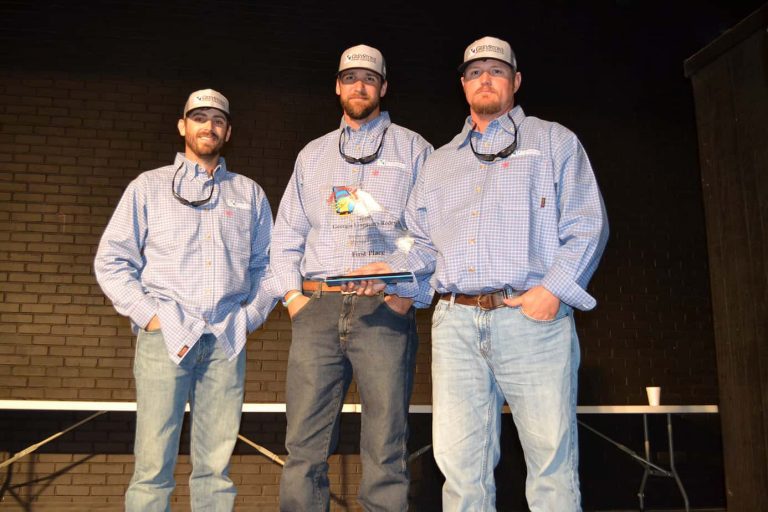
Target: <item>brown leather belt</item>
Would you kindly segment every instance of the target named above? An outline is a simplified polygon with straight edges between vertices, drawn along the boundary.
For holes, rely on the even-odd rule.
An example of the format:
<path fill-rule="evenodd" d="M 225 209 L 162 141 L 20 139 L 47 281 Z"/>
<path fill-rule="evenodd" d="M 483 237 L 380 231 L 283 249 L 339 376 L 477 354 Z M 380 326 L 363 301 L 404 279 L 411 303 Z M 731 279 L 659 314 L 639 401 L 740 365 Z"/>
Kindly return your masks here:
<path fill-rule="evenodd" d="M 508 297 L 519 295 L 520 292 L 513 292 L 509 293 L 504 290 L 498 290 L 490 293 L 475 295 L 455 294 L 454 302 L 458 304 L 473 306 L 485 310 L 493 310 L 505 306 L 503 300 Z M 451 301 L 453 293 L 445 293 L 441 295 L 441 300 Z"/>
<path fill-rule="evenodd" d="M 321 281 L 304 281 L 302 285 L 303 291 L 314 292 L 319 290 L 323 293 L 338 293 L 342 291 L 340 286 L 328 286 L 325 282 Z"/>

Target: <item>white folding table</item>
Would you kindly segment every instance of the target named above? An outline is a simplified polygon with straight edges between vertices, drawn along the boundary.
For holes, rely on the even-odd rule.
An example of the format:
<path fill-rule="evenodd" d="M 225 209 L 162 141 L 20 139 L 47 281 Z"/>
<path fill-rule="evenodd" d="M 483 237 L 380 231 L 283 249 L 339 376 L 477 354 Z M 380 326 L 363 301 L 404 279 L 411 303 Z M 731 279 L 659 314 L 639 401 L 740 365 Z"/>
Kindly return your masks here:
<path fill-rule="evenodd" d="M 581 420 L 578 421 L 580 425 L 613 445 L 634 459 L 643 466 L 644 471 L 638 492 L 640 509 L 644 511 L 644 494 L 648 476 L 660 476 L 674 478 L 684 501 L 686 512 L 690 510 L 688 497 L 675 466 L 673 443 L 672 415 L 698 413 L 717 414 L 719 408 L 715 405 L 670 405 L 650 406 L 620 405 L 597 405 L 593 406 L 577 406 L 578 415 L 605 414 L 642 414 L 645 458 L 626 446 L 598 431 Z M 116 411 L 136 411 L 136 402 L 72 401 L 0 400 L 0 410 L 95 411 L 93 414 L 71 426 L 17 453 L 0 463 L 0 469 L 33 452 L 47 443 L 105 413 Z M 649 414 L 666 414 L 667 430 L 667 446 L 669 457 L 669 468 L 662 467 L 651 460 L 651 442 L 649 438 L 647 418 Z M 285 413 L 285 403 L 244 403 L 243 413 Z M 239 434 L 241 440 L 278 464 L 283 465 L 283 462 L 277 455 Z M 432 412 L 432 405 L 411 405 L 409 411 L 413 414 L 428 414 Z M 361 413 L 361 404 L 344 404 L 342 413 Z M 409 456 L 410 461 L 431 449 L 431 445 L 426 445 Z M 506 405 L 503 410 L 508 414 L 509 410 Z"/>

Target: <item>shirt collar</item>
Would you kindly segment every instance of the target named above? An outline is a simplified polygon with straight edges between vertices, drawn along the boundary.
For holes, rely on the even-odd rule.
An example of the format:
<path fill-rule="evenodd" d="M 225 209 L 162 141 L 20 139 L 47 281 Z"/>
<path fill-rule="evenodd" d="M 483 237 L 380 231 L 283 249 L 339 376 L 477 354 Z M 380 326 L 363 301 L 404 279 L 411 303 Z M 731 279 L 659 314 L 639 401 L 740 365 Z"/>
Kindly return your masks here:
<path fill-rule="evenodd" d="M 489 129 L 503 130 L 514 137 L 515 131 L 515 127 L 509 118 L 506 113 L 490 122 L 486 131 Z M 468 144 L 474 123 L 471 116 L 467 116 L 464 125 L 460 134 L 458 148 Z M 509 112 L 512 118 L 519 129 L 526 116 L 521 106 L 517 105 Z"/>
<path fill-rule="evenodd" d="M 342 116 L 340 127 L 342 130 L 346 130 L 348 135 L 356 133 L 378 137 L 391 123 L 389 115 L 387 111 L 382 111 L 377 117 L 366 123 L 361 125 L 359 129 L 356 130 L 349 125 Z"/>
<path fill-rule="evenodd" d="M 184 153 L 178 152 L 173 165 L 178 169 L 182 164 L 185 168 L 185 174 L 190 181 L 196 178 L 200 175 L 207 175 L 206 169 L 197 163 L 187 159 Z M 222 178 L 228 173 L 225 160 L 223 157 L 219 157 L 218 165 L 214 170 L 213 175 Z"/>

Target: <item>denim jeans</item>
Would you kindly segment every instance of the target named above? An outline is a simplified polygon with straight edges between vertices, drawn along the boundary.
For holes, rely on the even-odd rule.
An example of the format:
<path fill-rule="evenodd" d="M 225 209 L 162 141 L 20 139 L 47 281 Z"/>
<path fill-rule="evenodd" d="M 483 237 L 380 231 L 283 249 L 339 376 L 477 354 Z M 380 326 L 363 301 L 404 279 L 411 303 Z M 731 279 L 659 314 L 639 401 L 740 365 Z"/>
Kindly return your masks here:
<path fill-rule="evenodd" d="M 231 362 L 212 334 L 204 334 L 190 350 L 178 366 L 169 359 L 162 331 L 147 332 L 142 329 L 138 335 L 134 369 L 137 398 L 136 436 L 134 446 L 135 470 L 126 495 L 126 512 L 170 511 L 170 496 L 175 486 L 174 474 L 185 407 L 189 401 L 191 412 L 191 450 L 192 472 L 189 479 L 192 511 L 230 512 L 233 508 L 236 490 L 228 475 L 230 459 L 238 434 L 244 393 L 245 349 Z"/>
<path fill-rule="evenodd" d="M 404 315 L 394 312 L 383 300 L 383 296 L 365 297 L 335 293 L 317 293 L 292 319 L 293 330 L 288 362 L 286 389 L 287 424 L 286 439 L 287 458 L 280 483 L 280 510 L 294 512 L 327 511 L 330 502 L 327 459 L 337 446 L 340 412 L 354 372 L 362 406 L 360 452 L 363 472 L 359 487 L 358 502 L 367 511 L 406 511 L 409 480 L 407 463 L 408 412 L 417 342 L 413 307 Z"/>
<path fill-rule="evenodd" d="M 433 434 L 435 460 L 446 478 L 442 495 L 443 511 L 495 511 L 495 492 L 494 469 L 500 458 L 499 439 L 502 407 L 505 399 L 511 410 L 523 450 L 527 469 L 526 496 L 531 512 L 567 512 L 580 511 L 576 406 L 579 347 L 570 306 L 562 305 L 553 321 L 538 321 L 525 316 L 519 308 L 504 307 L 490 311 L 440 300 L 434 311 L 432 333 Z"/>

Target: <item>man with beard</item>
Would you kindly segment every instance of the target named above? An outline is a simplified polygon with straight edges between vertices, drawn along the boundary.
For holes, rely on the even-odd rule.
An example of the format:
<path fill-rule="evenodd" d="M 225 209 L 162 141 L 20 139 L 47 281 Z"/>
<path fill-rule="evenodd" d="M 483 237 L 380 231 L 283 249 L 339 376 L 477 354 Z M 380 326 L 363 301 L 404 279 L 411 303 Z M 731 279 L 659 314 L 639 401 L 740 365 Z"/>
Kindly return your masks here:
<path fill-rule="evenodd" d="M 206 89 L 190 94 L 177 127 L 185 142 L 185 151 L 176 155 L 174 164 L 143 173 L 129 184 L 100 240 L 94 266 L 98 282 L 118 312 L 129 317 L 137 339 L 134 367 L 137 407 L 134 474 L 126 494 L 127 512 L 167 511 L 175 482 L 173 477 L 186 403 L 191 407 L 191 474 L 189 484 L 192 510 L 233 510 L 236 489 L 229 476 L 229 463 L 239 428 L 244 389 L 246 335 L 262 324 L 277 301 L 261 286 L 267 265 L 272 221 L 271 211 L 264 192 L 253 180 L 229 171 L 220 153 L 231 134 L 229 101 L 217 91 Z"/>
<path fill-rule="evenodd" d="M 324 284 L 325 277 L 353 273 L 357 268 L 396 252 L 403 235 L 402 214 L 417 174 L 432 148 L 420 135 L 391 122 L 388 113 L 380 110 L 380 99 L 387 93 L 386 68 L 382 54 L 371 46 L 357 45 L 342 52 L 335 88 L 343 111 L 340 128 L 309 143 L 298 155 L 293 172 L 277 213 L 270 263 L 276 285 L 275 295 L 281 297 L 292 321 L 292 341 L 289 353 L 286 386 L 287 427 L 286 444 L 288 455 L 280 483 L 280 508 L 286 511 L 320 511 L 329 509 L 328 457 L 337 447 L 339 416 L 353 372 L 362 405 L 360 449 L 363 473 L 359 488 L 359 501 L 366 510 L 406 510 L 409 479 L 407 465 L 408 412 L 417 343 L 414 308 L 428 308 L 432 295 L 427 281 L 390 284 L 382 294 L 368 297 L 344 292 L 341 287 Z"/>
<path fill-rule="evenodd" d="M 597 302 L 585 289 L 598 264 L 607 241 L 608 226 L 603 202 L 588 157 L 575 135 L 561 125 L 528 116 L 513 101 L 522 81 L 510 44 L 494 37 L 484 37 L 467 46 L 459 72 L 470 112 L 460 133 L 450 142 L 433 153 L 422 171 L 407 206 L 406 219 L 415 241 L 409 254 L 394 254 L 377 268 L 407 268 L 419 275 L 434 270 L 431 283 L 440 297 L 433 314 L 432 333 L 433 444 L 435 458 L 446 479 L 441 497 L 444 511 L 495 510 L 494 469 L 499 459 L 500 417 L 505 400 L 509 405 L 524 453 L 527 468 L 526 495 L 531 512 L 568 512 L 580 510 L 576 406 L 579 347 L 572 310 L 591 310 Z M 375 293 L 381 284 L 368 284 L 365 293 Z"/>

